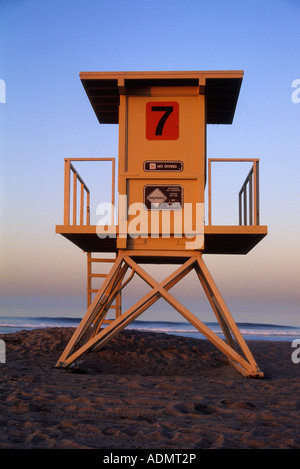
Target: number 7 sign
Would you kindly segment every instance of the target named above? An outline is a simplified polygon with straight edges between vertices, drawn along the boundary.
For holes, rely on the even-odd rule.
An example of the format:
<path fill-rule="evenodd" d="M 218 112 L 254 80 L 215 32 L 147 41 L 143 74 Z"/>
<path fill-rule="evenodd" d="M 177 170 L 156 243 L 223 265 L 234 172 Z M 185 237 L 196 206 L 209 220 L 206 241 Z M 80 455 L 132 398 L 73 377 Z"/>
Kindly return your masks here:
<path fill-rule="evenodd" d="M 149 140 L 174 140 L 178 139 L 179 135 L 179 102 L 171 102 L 165 101 L 163 102 L 148 102 L 146 105 L 146 138 Z"/>

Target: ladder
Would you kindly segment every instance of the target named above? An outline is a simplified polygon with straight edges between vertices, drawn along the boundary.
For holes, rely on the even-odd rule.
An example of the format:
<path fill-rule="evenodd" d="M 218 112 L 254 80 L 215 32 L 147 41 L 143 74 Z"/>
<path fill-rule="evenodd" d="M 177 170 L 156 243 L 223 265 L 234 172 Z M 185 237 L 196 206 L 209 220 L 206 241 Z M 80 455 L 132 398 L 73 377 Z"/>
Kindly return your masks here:
<path fill-rule="evenodd" d="M 114 258 L 97 257 L 93 257 L 91 252 L 87 252 L 87 309 L 92 302 L 95 295 L 98 291 L 101 286 L 102 282 L 107 276 L 109 272 L 105 273 L 94 273 L 92 265 L 98 263 L 105 264 L 114 263 L 116 259 Z M 114 310 L 114 317 L 110 317 L 102 322 L 105 324 L 109 324 L 117 318 L 122 314 L 121 307 L 121 292 L 120 292 L 113 303 L 110 307 L 110 310 Z M 94 284 L 93 279 L 95 279 L 98 284 L 98 289 Z M 110 312 L 109 310 L 108 316 Z"/>

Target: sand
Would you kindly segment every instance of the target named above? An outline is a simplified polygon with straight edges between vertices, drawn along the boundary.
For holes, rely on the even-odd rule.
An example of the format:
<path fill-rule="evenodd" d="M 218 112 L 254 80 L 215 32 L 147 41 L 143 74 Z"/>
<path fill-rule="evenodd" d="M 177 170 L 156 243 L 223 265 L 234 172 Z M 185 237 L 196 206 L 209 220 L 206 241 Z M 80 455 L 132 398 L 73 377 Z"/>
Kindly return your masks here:
<path fill-rule="evenodd" d="M 0 336 L 6 343 L 6 364 L 0 364 L 0 449 L 151 449 L 159 450 L 236 449 L 295 449 L 300 447 L 300 397 L 299 392 L 300 364 L 294 364 L 291 359 L 292 350 L 290 342 L 249 342 L 250 348 L 258 364 L 265 374 L 265 379 L 245 378 L 229 365 L 227 359 L 208 341 L 156 333 L 125 330 L 103 348 L 101 352 L 89 352 L 77 370 L 57 369 L 55 365 L 73 332 L 73 328 L 48 328 L 2 335 Z"/>

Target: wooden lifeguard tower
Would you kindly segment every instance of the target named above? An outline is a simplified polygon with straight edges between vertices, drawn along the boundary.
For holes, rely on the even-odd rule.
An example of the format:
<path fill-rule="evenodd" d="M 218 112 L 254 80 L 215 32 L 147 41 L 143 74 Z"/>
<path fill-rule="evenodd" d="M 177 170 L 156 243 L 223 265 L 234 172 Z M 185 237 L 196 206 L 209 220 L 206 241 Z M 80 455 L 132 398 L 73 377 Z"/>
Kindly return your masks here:
<path fill-rule="evenodd" d="M 254 377 L 263 376 L 211 276 L 202 258 L 202 254 L 247 254 L 267 233 L 267 227 L 259 224 L 259 159 L 206 159 L 206 128 L 208 124 L 232 124 L 243 76 L 243 71 L 193 71 L 186 72 L 85 72 L 80 74 L 81 81 L 100 124 L 119 124 L 118 187 L 118 217 L 104 228 L 89 223 L 89 191 L 73 165 L 75 159 L 65 159 L 64 224 L 56 227 L 56 231 L 88 254 L 88 309 L 57 363 L 57 367 L 67 367 L 90 350 L 98 350 L 158 300 L 163 298 L 220 350 L 243 375 Z M 213 225 L 211 214 L 211 164 L 218 161 L 226 162 L 247 161 L 252 165 L 239 194 L 239 217 L 236 225 Z M 194 269 L 223 332 L 225 340 L 219 337 L 170 293 L 170 289 Z M 121 293 L 136 273 L 153 289 L 125 312 L 121 307 Z M 141 267 L 146 264 L 175 264 L 174 272 L 159 283 Z M 92 274 L 92 263 L 105 261 L 114 263 L 108 274 Z M 93 275 L 103 277 L 103 284 L 95 291 L 90 287 Z M 206 185 L 208 185 L 208 221 L 204 222 Z M 92 257 L 96 253 L 113 253 L 114 258 L 109 259 Z M 115 317 L 107 321 L 107 314 L 114 304 Z M 111 160 L 113 178 L 115 160 L 111 158 L 100 158 L 96 160 Z M 78 198 L 80 201 L 80 220 L 76 220 Z M 78 180 L 81 188 L 80 197 L 76 197 Z M 114 178 L 111 198 L 114 205 Z M 73 187 L 73 199 L 69 196 Z M 73 183 L 69 174 L 73 172 Z"/>

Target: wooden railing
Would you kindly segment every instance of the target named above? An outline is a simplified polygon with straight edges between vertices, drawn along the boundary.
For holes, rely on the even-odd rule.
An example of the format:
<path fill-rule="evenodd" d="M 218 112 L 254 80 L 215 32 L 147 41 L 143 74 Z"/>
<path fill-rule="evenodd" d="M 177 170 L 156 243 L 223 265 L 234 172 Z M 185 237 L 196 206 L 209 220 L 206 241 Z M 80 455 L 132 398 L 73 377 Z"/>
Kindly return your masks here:
<path fill-rule="evenodd" d="M 212 211 L 211 196 L 212 192 L 211 175 L 211 162 L 252 162 L 252 166 L 238 194 L 239 210 L 239 225 L 259 225 L 260 221 L 259 220 L 259 159 L 244 159 L 222 158 L 210 158 L 208 161 L 208 224 L 212 226 Z"/>
<path fill-rule="evenodd" d="M 245 180 L 239 193 L 239 225 L 259 225 L 259 160 L 255 159 L 253 162 L 253 165 L 248 174 Z"/>
<path fill-rule="evenodd" d="M 112 161 L 112 183 L 111 202 L 114 206 L 115 200 L 115 158 L 66 158 L 65 161 L 64 186 L 64 225 L 70 225 L 71 214 L 72 212 L 72 225 L 77 225 L 77 212 L 78 208 L 77 197 L 77 185 L 79 182 L 80 186 L 79 225 L 90 225 L 90 192 L 87 186 L 71 162 L 76 161 Z M 72 201 L 70 195 L 71 191 L 71 178 L 72 180 Z"/>

